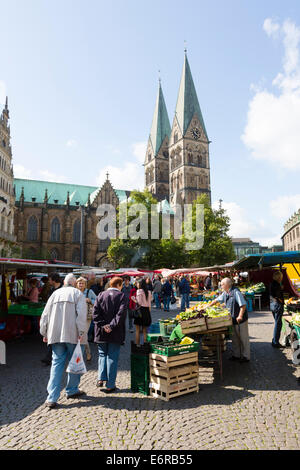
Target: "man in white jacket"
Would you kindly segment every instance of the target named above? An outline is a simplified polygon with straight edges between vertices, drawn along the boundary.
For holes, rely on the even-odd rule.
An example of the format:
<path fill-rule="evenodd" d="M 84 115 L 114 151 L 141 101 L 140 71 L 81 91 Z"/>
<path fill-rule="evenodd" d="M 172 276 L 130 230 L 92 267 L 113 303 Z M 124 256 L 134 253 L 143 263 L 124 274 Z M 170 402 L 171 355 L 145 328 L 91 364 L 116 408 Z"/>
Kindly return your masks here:
<path fill-rule="evenodd" d="M 61 381 L 65 366 L 66 359 L 70 360 L 79 339 L 81 342 L 82 351 L 87 340 L 87 307 L 86 300 L 81 291 L 75 288 L 76 279 L 73 274 L 68 274 L 65 279 L 63 288 L 57 290 L 52 294 L 48 300 L 40 320 L 40 332 L 43 337 L 43 341 L 52 345 L 52 362 L 50 374 L 50 378 L 47 388 L 48 395 L 46 403 L 47 407 L 52 408 L 56 407 L 61 391 Z M 77 398 L 85 394 L 83 391 L 79 390 L 80 375 L 68 373 L 68 377 L 66 389 L 66 394 L 67 398 Z"/>

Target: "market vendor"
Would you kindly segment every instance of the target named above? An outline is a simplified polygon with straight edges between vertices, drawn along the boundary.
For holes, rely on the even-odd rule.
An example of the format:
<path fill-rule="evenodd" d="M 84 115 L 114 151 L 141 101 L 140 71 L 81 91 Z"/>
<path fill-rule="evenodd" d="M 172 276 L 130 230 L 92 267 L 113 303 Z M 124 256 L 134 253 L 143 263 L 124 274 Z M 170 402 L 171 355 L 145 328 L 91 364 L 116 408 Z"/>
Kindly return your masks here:
<path fill-rule="evenodd" d="M 282 284 L 283 275 L 281 271 L 278 270 L 273 273 L 273 280 L 270 286 L 270 308 L 272 312 L 275 322 L 272 343 L 271 343 L 274 348 L 284 348 L 279 341 L 281 333 L 282 325 L 282 318 L 284 310 L 284 298 Z"/>
<path fill-rule="evenodd" d="M 227 309 L 230 311 L 233 323 L 232 349 L 233 354 L 230 360 L 238 360 L 242 363 L 249 362 L 250 358 L 250 347 L 248 325 L 248 316 L 246 308 L 246 300 L 238 288 L 234 287 L 230 278 L 224 278 L 221 282 L 221 286 L 223 293 L 207 305 L 206 308 L 212 306 L 218 302 L 225 304 Z"/>

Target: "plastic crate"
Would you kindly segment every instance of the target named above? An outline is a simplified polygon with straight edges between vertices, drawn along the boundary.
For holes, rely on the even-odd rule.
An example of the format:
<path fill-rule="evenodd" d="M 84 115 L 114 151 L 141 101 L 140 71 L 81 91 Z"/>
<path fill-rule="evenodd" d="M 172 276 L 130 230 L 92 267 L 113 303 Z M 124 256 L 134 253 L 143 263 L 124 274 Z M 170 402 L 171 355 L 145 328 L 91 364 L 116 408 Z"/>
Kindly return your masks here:
<path fill-rule="evenodd" d="M 197 351 L 199 350 L 199 343 L 195 342 L 191 344 L 183 345 L 179 345 L 178 343 L 174 342 L 164 342 L 166 343 L 151 344 L 151 352 L 165 356 L 173 356 L 185 354 Z"/>
<path fill-rule="evenodd" d="M 165 320 L 162 320 L 158 323 L 160 323 L 160 332 L 161 336 L 166 337 L 170 336 L 171 335 L 174 328 L 176 327 L 177 323 L 178 322 L 170 323 L 166 322 Z"/>
<path fill-rule="evenodd" d="M 139 354 L 131 354 L 131 390 L 136 393 L 141 393 L 148 396 L 150 392 L 149 387 L 150 374 L 149 365 L 149 360 L 148 356 L 144 356 Z"/>
<path fill-rule="evenodd" d="M 152 343 L 162 342 L 163 341 L 163 337 L 159 334 L 161 333 L 148 333 L 147 336 L 147 342 Z"/>
<path fill-rule="evenodd" d="M 151 324 L 149 328 L 147 330 L 148 333 L 153 334 L 159 334 L 160 332 L 160 322 L 156 322 L 156 323 Z"/>
<path fill-rule="evenodd" d="M 148 356 L 149 355 L 151 351 L 151 347 L 150 343 L 146 343 L 142 345 L 137 345 L 133 342 L 135 341 L 131 341 L 131 352 L 132 354 L 136 354 L 144 356 Z"/>

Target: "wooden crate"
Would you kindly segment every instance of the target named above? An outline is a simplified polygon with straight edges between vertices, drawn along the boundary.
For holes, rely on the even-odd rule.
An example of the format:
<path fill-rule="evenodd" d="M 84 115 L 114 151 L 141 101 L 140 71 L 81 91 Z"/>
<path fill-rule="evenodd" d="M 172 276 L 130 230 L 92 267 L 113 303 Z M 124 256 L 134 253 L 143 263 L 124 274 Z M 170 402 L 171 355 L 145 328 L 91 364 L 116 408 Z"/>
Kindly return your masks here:
<path fill-rule="evenodd" d="M 150 396 L 155 398 L 159 398 L 163 400 L 168 401 L 172 398 L 191 393 L 199 391 L 198 378 L 178 384 L 177 383 L 176 390 L 174 386 L 172 389 L 165 389 L 160 385 L 150 383 Z"/>
<path fill-rule="evenodd" d="M 172 356 L 168 357 L 157 354 L 150 354 L 149 360 L 150 370 L 150 396 L 168 401 L 171 398 L 185 394 L 198 391 L 198 379 L 199 375 L 198 352 L 194 352 L 180 356 Z"/>
<path fill-rule="evenodd" d="M 165 356 L 158 354 L 152 352 L 149 356 L 149 363 L 150 367 L 162 369 L 169 369 L 173 367 L 184 366 L 193 364 L 197 364 L 198 360 L 198 351 L 182 355 L 170 356 Z"/>
<path fill-rule="evenodd" d="M 201 333 L 205 334 L 205 332 L 227 328 L 232 325 L 232 319 L 230 315 L 225 316 L 227 317 L 205 318 L 195 319 L 182 321 L 181 323 L 182 334 L 187 335 L 193 333 Z"/>

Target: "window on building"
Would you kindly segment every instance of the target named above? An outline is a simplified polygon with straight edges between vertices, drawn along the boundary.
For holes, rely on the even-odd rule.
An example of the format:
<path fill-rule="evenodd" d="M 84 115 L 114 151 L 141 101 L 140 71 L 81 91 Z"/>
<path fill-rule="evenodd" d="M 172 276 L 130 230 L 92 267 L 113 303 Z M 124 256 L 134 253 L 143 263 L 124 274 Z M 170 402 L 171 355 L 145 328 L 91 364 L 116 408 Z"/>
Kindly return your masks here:
<path fill-rule="evenodd" d="M 7 233 L 10 234 L 11 232 L 11 221 L 9 218 L 7 221 Z"/>
<path fill-rule="evenodd" d="M 5 231 L 5 217 L 3 216 L 1 216 L 1 230 L 4 231 Z"/>
<path fill-rule="evenodd" d="M 54 260 L 59 259 L 59 253 L 57 249 L 55 248 L 51 250 L 50 255 L 51 260 Z"/>
<path fill-rule="evenodd" d="M 178 140 L 178 135 L 176 132 L 174 135 L 174 142 L 175 144 Z"/>
<path fill-rule="evenodd" d="M 106 252 L 108 248 L 109 247 L 111 242 L 109 238 L 101 240 L 99 242 L 99 251 L 102 252 Z"/>
<path fill-rule="evenodd" d="M 80 263 L 80 250 L 77 248 L 73 250 L 72 255 L 72 262 L 76 263 Z"/>
<path fill-rule="evenodd" d="M 77 220 L 74 222 L 73 229 L 73 242 L 78 243 L 80 242 L 80 222 L 81 221 Z"/>
<path fill-rule="evenodd" d="M 34 215 L 29 218 L 28 223 L 27 240 L 32 241 L 37 241 L 38 237 L 38 223 L 37 219 Z"/>
<path fill-rule="evenodd" d="M 297 227 L 296 230 L 296 237 L 299 238 L 299 227 Z"/>
<path fill-rule="evenodd" d="M 55 217 L 52 222 L 51 225 L 51 241 L 60 241 L 60 225 L 59 221 L 57 217 Z"/>

